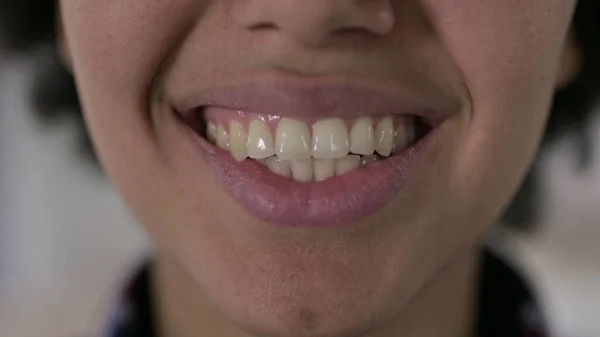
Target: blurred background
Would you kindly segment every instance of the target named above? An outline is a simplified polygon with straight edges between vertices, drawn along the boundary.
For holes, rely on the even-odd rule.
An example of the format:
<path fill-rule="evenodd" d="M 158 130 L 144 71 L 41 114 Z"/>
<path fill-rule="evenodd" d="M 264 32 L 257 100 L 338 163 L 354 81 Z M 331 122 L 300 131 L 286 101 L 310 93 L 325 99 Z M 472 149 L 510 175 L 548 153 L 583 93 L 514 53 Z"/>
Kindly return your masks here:
<path fill-rule="evenodd" d="M 106 179 L 77 155 L 72 123 L 58 123 L 51 127 L 39 123 L 32 112 L 29 87 L 33 79 L 33 61 L 21 58 L 13 58 L 0 61 L 0 337 L 81 337 L 94 336 L 105 319 L 108 310 L 114 304 L 116 288 L 128 277 L 132 267 L 151 251 L 151 245 Z M 578 170 L 574 139 L 564 139 L 541 157 L 544 186 L 540 194 L 544 209 L 541 225 L 534 234 L 515 233 L 504 229 L 496 231 L 493 235 L 506 237 L 507 241 L 499 248 L 513 260 L 533 282 L 547 311 L 551 329 L 556 337 L 600 337 L 600 190 L 600 112 L 589 127 L 595 136 L 594 161 L 588 170 Z"/>

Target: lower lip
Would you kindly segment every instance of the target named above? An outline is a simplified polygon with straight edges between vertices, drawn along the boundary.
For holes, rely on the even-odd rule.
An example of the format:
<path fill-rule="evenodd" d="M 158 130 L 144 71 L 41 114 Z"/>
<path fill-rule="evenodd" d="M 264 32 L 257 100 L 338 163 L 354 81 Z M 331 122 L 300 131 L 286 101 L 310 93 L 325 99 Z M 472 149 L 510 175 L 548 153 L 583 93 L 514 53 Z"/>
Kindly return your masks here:
<path fill-rule="evenodd" d="M 421 158 L 423 153 L 433 143 L 438 127 L 432 130 L 416 144 L 403 153 L 396 155 L 342 175 L 319 182 L 303 183 L 277 175 L 255 160 L 236 161 L 229 153 L 210 144 L 189 127 L 184 126 L 204 157 L 211 170 L 234 199 L 249 212 L 258 218 L 272 224 L 284 227 L 309 228 L 326 228 L 345 227 L 375 213 L 393 200 L 406 184 Z"/>

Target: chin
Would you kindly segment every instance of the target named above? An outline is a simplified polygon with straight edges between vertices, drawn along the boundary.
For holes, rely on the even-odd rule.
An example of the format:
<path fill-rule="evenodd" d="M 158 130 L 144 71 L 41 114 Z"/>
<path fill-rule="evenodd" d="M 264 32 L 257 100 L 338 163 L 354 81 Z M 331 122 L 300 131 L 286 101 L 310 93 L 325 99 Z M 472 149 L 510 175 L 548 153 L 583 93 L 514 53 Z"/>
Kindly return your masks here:
<path fill-rule="evenodd" d="M 209 299 L 233 322 L 243 330 L 257 336 L 296 337 L 306 336 L 341 337 L 359 337 L 382 328 L 388 320 L 402 309 L 421 286 L 419 274 L 421 270 L 413 268 L 407 261 L 397 256 L 406 256 L 388 248 L 388 257 L 378 254 L 376 249 L 365 247 L 370 253 L 362 253 L 360 248 L 356 252 L 348 253 L 325 249 L 324 254 L 305 254 L 297 250 L 260 255 L 239 265 L 229 262 L 227 272 L 210 274 L 210 281 L 200 285 Z"/>
<path fill-rule="evenodd" d="M 324 296 L 316 294 L 309 297 L 304 294 L 276 294 L 255 300 L 251 299 L 241 299 L 237 302 L 229 301 L 221 304 L 227 316 L 241 329 L 255 336 L 292 337 L 354 337 L 365 336 L 369 333 L 380 329 L 390 317 L 390 312 L 395 309 L 387 303 L 366 299 L 359 305 L 353 304 L 359 300 L 351 295 L 343 294 Z"/>

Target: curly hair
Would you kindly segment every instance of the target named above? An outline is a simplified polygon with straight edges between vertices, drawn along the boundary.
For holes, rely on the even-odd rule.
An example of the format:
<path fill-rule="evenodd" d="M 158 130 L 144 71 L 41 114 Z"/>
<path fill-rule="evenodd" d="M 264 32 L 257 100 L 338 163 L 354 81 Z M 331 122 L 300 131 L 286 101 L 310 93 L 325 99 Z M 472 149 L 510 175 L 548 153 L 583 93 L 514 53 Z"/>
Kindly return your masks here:
<path fill-rule="evenodd" d="M 75 121 L 80 127 L 82 153 L 92 160 L 96 160 L 82 117 L 73 77 L 61 64 L 55 46 L 57 0 L 0 0 L 0 25 L 3 49 L 13 52 L 25 52 L 41 49 L 44 62 L 40 65 L 38 81 L 32 93 L 35 110 L 41 121 L 46 124 L 65 116 Z M 587 126 L 600 95 L 600 0 L 579 0 L 573 19 L 573 32 L 582 56 L 581 69 L 574 80 L 555 94 L 552 108 L 542 142 L 542 150 L 558 139 L 567 135 L 575 135 L 578 145 L 580 167 L 585 168 L 591 159 L 591 131 Z M 536 174 L 539 170 L 539 163 L 535 162 L 503 218 L 505 224 L 522 229 L 530 229 L 539 214 L 539 205 L 536 193 L 540 182 Z"/>

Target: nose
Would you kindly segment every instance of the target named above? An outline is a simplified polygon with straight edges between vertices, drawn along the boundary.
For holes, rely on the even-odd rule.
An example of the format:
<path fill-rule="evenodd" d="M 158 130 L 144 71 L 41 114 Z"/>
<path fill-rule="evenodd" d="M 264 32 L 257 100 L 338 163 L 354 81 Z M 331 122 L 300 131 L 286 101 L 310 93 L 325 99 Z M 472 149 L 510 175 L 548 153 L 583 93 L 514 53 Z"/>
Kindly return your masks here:
<path fill-rule="evenodd" d="M 370 33 L 371 35 L 382 36 L 391 32 L 395 24 L 395 17 L 392 5 L 389 0 L 234 0 L 232 15 L 235 22 L 245 28 L 255 30 L 275 30 L 305 44 L 314 45 L 320 45 L 329 38 L 340 33 L 357 32 Z"/>

